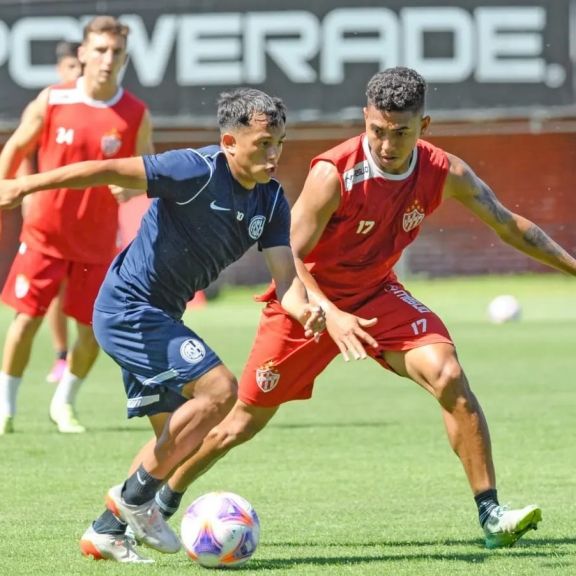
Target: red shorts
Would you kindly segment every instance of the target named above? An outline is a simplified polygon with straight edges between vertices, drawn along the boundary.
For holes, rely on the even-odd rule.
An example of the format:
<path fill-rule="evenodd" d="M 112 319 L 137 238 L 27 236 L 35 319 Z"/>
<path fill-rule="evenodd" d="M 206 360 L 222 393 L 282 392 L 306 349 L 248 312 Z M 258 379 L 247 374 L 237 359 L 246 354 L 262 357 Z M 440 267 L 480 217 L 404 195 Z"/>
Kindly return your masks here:
<path fill-rule="evenodd" d="M 255 340 L 239 384 L 239 399 L 250 405 L 269 407 L 276 406 L 291 400 L 311 398 L 315 379 L 339 353 L 337 346 L 327 333 L 322 335 L 319 342 L 306 338 L 302 326 L 288 315 L 276 300 L 271 300 L 263 311 Z M 367 319 L 378 317 L 378 324 L 366 330 L 378 341 L 378 349 L 367 348 L 367 353 L 385 368 L 389 368 L 383 357 L 384 351 L 405 351 L 425 345 L 436 343 L 453 343 L 448 331 L 438 316 L 414 298 L 399 284 L 389 284 L 377 295 L 359 306 L 345 306 L 336 302 L 341 309 Z"/>
<path fill-rule="evenodd" d="M 52 300 L 58 294 L 61 284 L 66 282 L 63 303 L 63 312 L 81 323 L 91 325 L 93 306 L 100 287 L 108 269 L 108 265 L 94 264 L 85 264 L 52 257 L 30 249 L 25 244 L 21 244 L 19 251 L 14 260 L 2 292 L 2 300 L 17 311 L 32 316 L 44 316 Z"/>

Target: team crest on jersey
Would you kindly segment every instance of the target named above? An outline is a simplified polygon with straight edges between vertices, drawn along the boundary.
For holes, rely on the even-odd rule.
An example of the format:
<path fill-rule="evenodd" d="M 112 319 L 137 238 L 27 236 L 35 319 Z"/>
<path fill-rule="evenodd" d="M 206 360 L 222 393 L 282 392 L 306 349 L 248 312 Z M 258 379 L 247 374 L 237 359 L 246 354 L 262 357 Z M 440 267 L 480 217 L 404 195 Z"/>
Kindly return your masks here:
<path fill-rule="evenodd" d="M 405 232 L 408 232 L 419 226 L 423 220 L 425 216 L 424 210 L 416 199 L 405 211 L 403 218 L 403 228 Z"/>
<path fill-rule="evenodd" d="M 180 348 L 180 353 L 182 358 L 187 362 L 191 364 L 196 364 L 203 360 L 206 354 L 206 351 L 203 343 L 196 339 L 186 339 L 181 345 Z"/>
<path fill-rule="evenodd" d="M 258 215 L 253 217 L 250 222 L 249 226 L 248 231 L 249 236 L 254 240 L 258 240 L 261 235 L 263 231 L 266 220 L 265 216 Z"/>
<path fill-rule="evenodd" d="M 122 145 L 121 135 L 115 129 L 113 131 L 103 135 L 101 139 L 101 149 L 105 157 L 110 157 L 116 155 L 119 151 Z"/>
<path fill-rule="evenodd" d="M 266 393 L 272 391 L 277 385 L 281 375 L 270 361 L 256 370 L 256 381 L 259 388 Z"/>

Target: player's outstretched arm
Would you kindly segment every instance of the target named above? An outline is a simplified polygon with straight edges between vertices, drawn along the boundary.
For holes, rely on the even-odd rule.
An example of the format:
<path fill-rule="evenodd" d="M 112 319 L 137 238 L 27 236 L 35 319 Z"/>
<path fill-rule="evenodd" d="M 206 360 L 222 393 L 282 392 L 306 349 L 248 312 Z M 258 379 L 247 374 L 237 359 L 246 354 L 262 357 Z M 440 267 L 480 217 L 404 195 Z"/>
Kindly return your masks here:
<path fill-rule="evenodd" d="M 299 197 L 292 210 L 291 240 L 297 272 L 305 286 L 311 302 L 321 307 L 325 311 L 327 331 L 338 347 L 344 358 L 347 362 L 351 356 L 355 359 L 367 358 L 365 345 L 377 347 L 377 341 L 364 329 L 376 324 L 377 318 L 365 319 L 341 310 L 328 299 L 314 278 L 309 272 L 304 263 L 304 258 L 318 243 L 330 219 L 339 206 L 341 185 L 335 166 L 328 162 L 319 162 L 312 167 Z"/>
<path fill-rule="evenodd" d="M 147 186 L 146 174 L 142 157 L 125 158 L 96 161 L 87 161 L 66 165 L 50 171 L 24 176 L 11 180 L 0 180 L 0 209 L 9 209 L 18 206 L 24 197 L 37 191 L 64 187 L 80 189 L 92 186 L 116 184 L 115 185 L 124 187 L 145 190 Z"/>
<path fill-rule="evenodd" d="M 453 198 L 459 201 L 495 231 L 501 240 L 536 260 L 569 274 L 576 275 L 576 259 L 573 257 L 534 223 L 526 218 L 511 211 L 500 202 L 490 187 L 477 176 L 466 163 L 453 155 L 449 155 L 451 167 L 445 186 L 444 193 L 445 198 Z"/>
<path fill-rule="evenodd" d="M 303 325 L 306 336 L 318 338 L 320 334 L 326 328 L 324 312 L 320 307 L 309 303 L 306 290 L 296 273 L 292 251 L 289 246 L 279 246 L 263 250 L 267 265 L 275 284 L 277 297 L 284 309 L 295 319 Z"/>

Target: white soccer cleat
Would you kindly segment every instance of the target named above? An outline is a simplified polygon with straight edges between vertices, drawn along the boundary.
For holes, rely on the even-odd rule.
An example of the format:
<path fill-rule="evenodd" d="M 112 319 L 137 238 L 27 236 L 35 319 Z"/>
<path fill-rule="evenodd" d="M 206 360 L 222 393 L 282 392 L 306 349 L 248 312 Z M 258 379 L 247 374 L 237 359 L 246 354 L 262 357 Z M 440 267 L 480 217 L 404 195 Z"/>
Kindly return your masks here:
<path fill-rule="evenodd" d="M 5 435 L 14 433 L 14 416 L 5 415 L 0 417 L 0 435 Z"/>
<path fill-rule="evenodd" d="M 87 557 L 91 557 L 95 560 L 111 560 L 122 563 L 152 563 L 155 561 L 142 555 L 136 550 L 136 542 L 131 538 L 124 534 L 102 534 L 95 532 L 91 525 L 83 535 L 80 541 L 80 545 L 81 553 Z"/>
<path fill-rule="evenodd" d="M 50 411 L 50 418 L 57 426 L 59 433 L 72 434 L 84 433 L 86 429 L 78 420 L 73 407 L 71 404 L 63 404 L 58 406 L 51 406 Z"/>
<path fill-rule="evenodd" d="M 537 530 L 537 525 L 542 519 L 542 511 L 537 505 L 530 505 L 521 509 L 515 510 L 510 510 L 504 506 L 495 507 L 490 514 L 484 525 L 485 539 L 486 547 L 491 549 L 505 547 L 511 547 L 527 532 L 532 529 Z"/>
<path fill-rule="evenodd" d="M 177 535 L 164 520 L 154 499 L 140 505 L 131 505 L 126 503 L 121 495 L 122 485 L 117 485 L 110 489 L 106 497 L 106 506 L 114 515 L 123 520 L 131 527 L 137 540 L 163 553 L 175 553 L 180 550 L 181 544 Z"/>

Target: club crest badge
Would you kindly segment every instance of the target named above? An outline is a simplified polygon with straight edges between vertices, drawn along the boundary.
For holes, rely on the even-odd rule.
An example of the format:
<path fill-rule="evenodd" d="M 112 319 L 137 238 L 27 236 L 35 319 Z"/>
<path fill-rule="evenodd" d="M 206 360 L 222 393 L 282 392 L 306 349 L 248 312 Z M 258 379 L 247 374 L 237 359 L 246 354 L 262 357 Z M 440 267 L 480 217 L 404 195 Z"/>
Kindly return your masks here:
<path fill-rule="evenodd" d="M 181 344 L 180 349 L 180 354 L 183 359 L 187 362 L 191 364 L 196 364 L 203 360 L 206 354 L 205 346 L 199 340 L 190 338 L 186 340 Z"/>
<path fill-rule="evenodd" d="M 122 146 L 122 142 L 120 134 L 115 130 L 111 132 L 103 135 L 101 139 L 101 149 L 103 154 L 107 157 L 111 157 L 117 154 Z"/>
<path fill-rule="evenodd" d="M 256 370 L 256 381 L 259 388 L 264 392 L 269 392 L 273 390 L 277 385 L 280 379 L 280 374 L 276 368 L 270 363 L 267 363 Z"/>
<path fill-rule="evenodd" d="M 16 298 L 21 299 L 25 297 L 28 293 L 30 288 L 30 283 L 27 277 L 22 274 L 18 274 L 15 281 L 15 285 L 14 289 Z"/>
<path fill-rule="evenodd" d="M 253 217 L 250 222 L 249 226 L 248 231 L 249 236 L 254 240 L 258 240 L 261 235 L 263 231 L 266 220 L 265 216 L 258 215 Z"/>
<path fill-rule="evenodd" d="M 416 199 L 406 210 L 403 215 L 403 228 L 405 232 L 408 232 L 419 226 L 425 218 L 425 214 L 424 210 Z"/>

